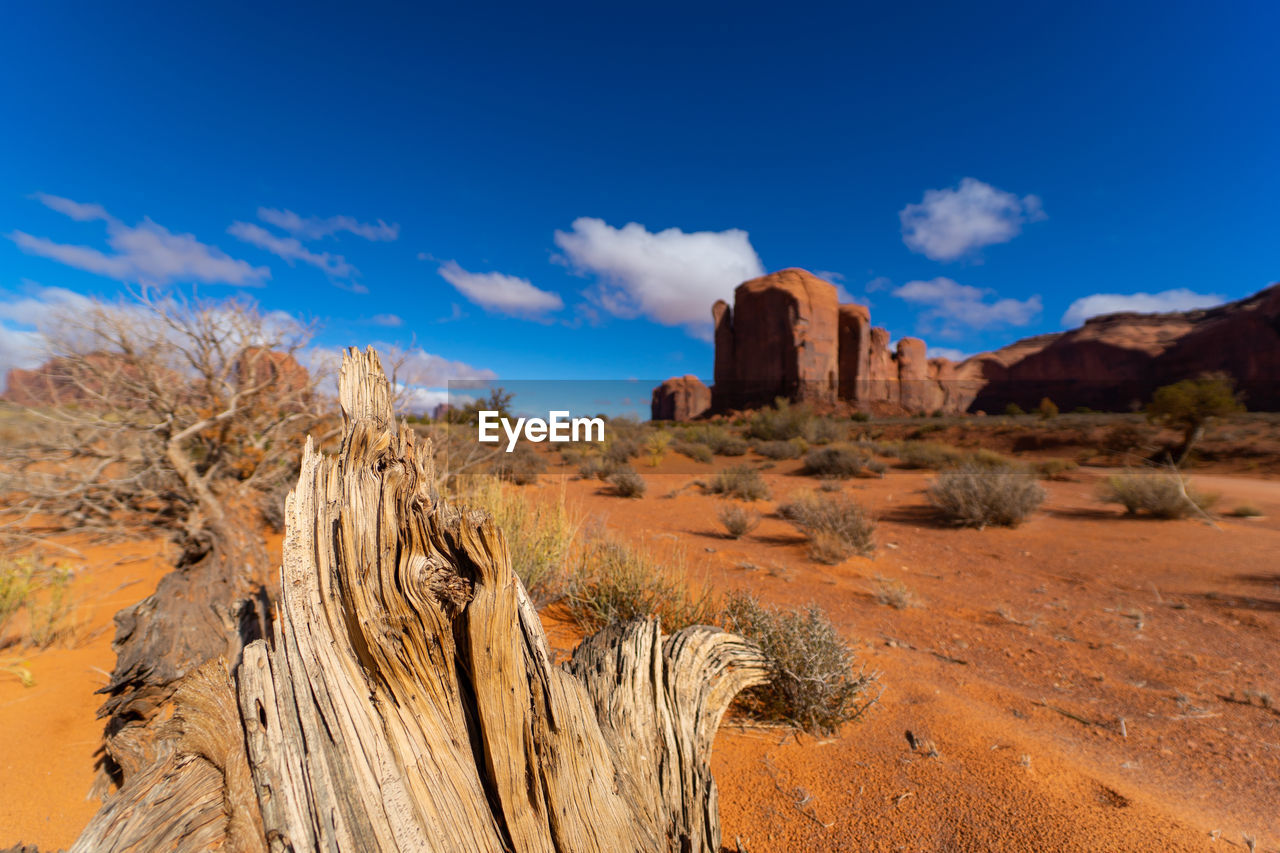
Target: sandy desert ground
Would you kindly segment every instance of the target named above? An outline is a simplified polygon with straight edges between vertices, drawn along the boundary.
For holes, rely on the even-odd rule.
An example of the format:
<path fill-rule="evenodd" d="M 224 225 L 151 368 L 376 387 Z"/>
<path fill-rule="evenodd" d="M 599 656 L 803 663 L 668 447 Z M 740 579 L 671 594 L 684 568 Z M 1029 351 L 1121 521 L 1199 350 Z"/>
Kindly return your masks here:
<path fill-rule="evenodd" d="M 1280 480 L 1234 473 L 1194 475 L 1199 487 L 1222 494 L 1221 507 L 1251 502 L 1264 513 L 1260 519 L 1158 521 L 1125 517 L 1095 497 L 1101 469 L 1081 468 L 1067 482 L 1047 482 L 1049 497 L 1041 511 L 1019 529 L 954 529 L 938 523 L 922 493 L 934 473 L 891 469 L 883 479 L 852 479 L 842 487 L 878 515 L 877 554 L 831 567 L 809 561 L 800 534 L 770 513 L 789 493 L 815 485 L 794 460 L 765 470 L 773 498 L 757 505 L 766 518 L 742 540 L 726 539 L 716 516 L 717 499 L 692 488 L 688 460 L 671 458 L 655 469 L 638 465 L 650 488 L 640 501 L 614 497 L 598 481 L 572 479 L 562 467 L 526 489 L 532 499 L 564 488 L 569 503 L 628 539 L 684 547 L 693 577 L 719 590 L 748 589 L 779 605 L 821 604 L 870 669 L 879 670 L 883 694 L 866 716 L 823 741 L 730 718 L 717 737 L 714 759 L 727 850 L 1248 850 L 1280 850 L 1280 698 Z M 70 845 L 97 805 L 86 798 L 101 730 L 94 693 L 112 667 L 110 615 L 149 592 L 165 569 L 159 542 L 135 542 L 93 547 L 71 541 L 82 553 L 75 587 L 85 624 L 75 647 L 42 651 L 3 650 L 4 663 L 22 662 L 36 682 L 28 688 L 7 673 L 0 680 L 0 846 L 22 841 L 53 850 Z M 543 614 L 554 643 L 567 655 L 578 631 L 554 606 Z M 907 594 L 912 606 L 900 608 L 877 601 L 884 589 Z"/>

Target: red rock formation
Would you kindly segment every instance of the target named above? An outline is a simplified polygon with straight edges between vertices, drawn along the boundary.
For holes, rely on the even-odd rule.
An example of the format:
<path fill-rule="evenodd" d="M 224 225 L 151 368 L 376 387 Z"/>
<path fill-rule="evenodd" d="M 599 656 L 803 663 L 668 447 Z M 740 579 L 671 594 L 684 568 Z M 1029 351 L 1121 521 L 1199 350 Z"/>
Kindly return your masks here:
<path fill-rule="evenodd" d="M 731 308 L 724 300 L 717 300 L 712 307 L 714 327 L 714 344 L 715 348 L 713 382 L 713 406 L 718 410 L 727 410 L 734 405 L 733 389 L 736 384 L 736 353 Z"/>
<path fill-rule="evenodd" d="M 1248 407 L 1255 410 L 1280 410 L 1280 285 L 1274 285 L 1250 297 L 1210 309 L 1160 314 L 1120 313 L 1091 318 L 1079 329 L 1018 342 L 994 353 L 974 357 L 988 361 L 987 380 L 971 405 L 995 412 L 1011 401 L 1027 409 L 1046 395 L 1065 411 L 1082 406 L 1106 410 L 1125 410 L 1146 402 L 1157 387 L 1210 372 L 1225 372 L 1235 379 Z M 1004 369 L 991 369 L 992 360 L 999 362 Z"/>
<path fill-rule="evenodd" d="M 911 337 L 899 339 L 897 346 L 897 360 L 899 387 L 899 401 L 901 406 L 911 412 L 919 412 L 928 411 L 929 403 L 935 398 L 934 389 L 925 388 L 930 381 L 930 368 L 927 358 L 927 346 L 923 340 Z"/>
<path fill-rule="evenodd" d="M 1211 309 L 1162 314 L 1121 313 L 1091 319 L 1078 329 L 1028 338 L 992 352 L 978 354 L 959 363 L 927 357 L 927 346 L 920 339 L 904 338 L 891 353 L 887 329 L 871 327 L 866 307 L 837 304 L 834 287 L 802 270 L 789 269 L 739 285 L 733 308 L 721 301 L 714 306 L 716 357 L 712 403 L 715 411 L 765 406 L 779 396 L 825 404 L 841 400 L 862 409 L 916 412 L 1002 411 L 1009 402 L 1031 409 L 1047 396 L 1064 411 L 1083 406 L 1121 411 L 1146 402 L 1159 386 L 1210 372 L 1225 372 L 1234 377 L 1251 410 L 1280 410 L 1280 283 L 1245 299 Z"/>
<path fill-rule="evenodd" d="M 871 329 L 870 360 L 868 379 L 868 401 L 898 406 L 899 402 L 898 369 L 893 355 L 889 349 L 890 335 L 887 329 L 875 327 Z"/>
<path fill-rule="evenodd" d="M 169 389 L 182 389 L 188 379 L 166 367 L 143 363 L 118 354 L 95 352 L 79 358 L 55 358 L 32 370 L 10 369 L 3 398 L 18 405 L 34 407 L 73 404 L 90 406 L 107 404 L 102 398 L 103 394 L 118 395 L 127 391 L 129 384 L 121 378 Z M 256 388 L 261 400 L 286 401 L 295 406 L 306 402 L 310 384 L 309 372 L 291 354 L 258 348 L 248 348 L 241 352 L 233 366 L 233 380 L 239 388 Z M 112 399 L 111 404 L 127 404 L 126 400 Z"/>
<path fill-rule="evenodd" d="M 838 300 L 834 286 L 801 269 L 787 269 L 738 285 L 731 313 L 721 302 L 713 308 L 718 349 L 729 354 L 716 356 L 717 407 L 723 409 L 765 406 L 778 397 L 786 397 L 798 402 L 835 403 L 838 389 Z"/>
<path fill-rule="evenodd" d="M 683 422 L 692 420 L 705 413 L 711 406 L 711 390 L 698 377 L 691 375 L 670 378 L 654 389 L 651 401 L 651 419 L 656 420 L 665 420 Z"/>
<path fill-rule="evenodd" d="M 295 397 L 310 391 L 310 373 L 290 353 L 258 347 L 251 347 L 243 350 L 239 355 L 234 366 L 235 380 L 238 388 L 259 388 L 273 395 L 287 395 Z"/>
<path fill-rule="evenodd" d="M 858 404 L 869 403 L 869 385 L 871 354 L 871 332 L 869 310 L 865 305 L 839 305 L 838 326 L 838 342 L 839 398 Z"/>
<path fill-rule="evenodd" d="M 30 370 L 14 368 L 8 372 L 4 399 L 17 405 L 35 407 L 70 404 L 92 404 L 101 397 L 108 378 L 120 372 L 136 379 L 140 372 L 120 356 L 103 352 L 95 352 L 78 359 L 54 358 L 44 364 Z"/>

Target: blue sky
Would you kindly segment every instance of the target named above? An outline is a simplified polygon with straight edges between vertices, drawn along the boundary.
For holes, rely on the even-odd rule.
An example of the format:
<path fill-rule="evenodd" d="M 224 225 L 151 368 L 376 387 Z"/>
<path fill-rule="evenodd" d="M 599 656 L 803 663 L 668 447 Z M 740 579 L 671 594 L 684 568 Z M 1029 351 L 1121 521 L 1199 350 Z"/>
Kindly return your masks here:
<path fill-rule="evenodd" d="M 111 295 L 136 282 L 255 297 L 263 307 L 316 317 L 322 346 L 391 342 L 414 346 L 428 381 L 478 374 L 514 379 L 628 378 L 710 373 L 709 305 L 750 274 L 798 265 L 830 276 L 895 336 L 922 335 L 937 352 L 974 353 L 1116 308 L 1177 308 L 1241 297 L 1280 278 L 1280 75 L 1273 58 L 1280 13 L 1274 3 L 878 4 L 239 4 L 48 2 L 8 7 L 0 55 L 0 369 L 28 361 L 43 309 L 72 294 Z"/>

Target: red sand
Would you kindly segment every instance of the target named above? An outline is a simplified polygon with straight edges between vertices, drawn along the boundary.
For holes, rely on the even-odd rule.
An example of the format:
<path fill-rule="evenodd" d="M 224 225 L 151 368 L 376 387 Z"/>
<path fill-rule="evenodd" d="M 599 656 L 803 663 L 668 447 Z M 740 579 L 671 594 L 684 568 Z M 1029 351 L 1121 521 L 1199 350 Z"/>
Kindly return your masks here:
<path fill-rule="evenodd" d="M 739 542 L 722 537 L 714 499 L 689 488 L 674 498 L 662 497 L 695 477 L 662 473 L 673 461 L 655 470 L 642 466 L 650 491 L 641 501 L 612 497 L 595 481 L 569 481 L 568 499 L 628 537 L 686 546 L 693 572 L 720 589 L 748 588 L 774 603 L 823 605 L 869 667 L 881 671 L 882 697 L 867 715 L 827 741 L 727 722 L 717 740 L 714 758 L 726 848 L 752 850 L 1245 850 L 1244 834 L 1255 837 L 1259 851 L 1280 847 L 1280 714 L 1259 704 L 1238 704 L 1248 690 L 1280 700 L 1280 482 L 1196 474 L 1200 487 L 1223 493 L 1220 509 L 1252 502 L 1267 516 L 1257 521 L 1219 520 L 1217 529 L 1194 520 L 1168 522 L 1128 519 L 1094 498 L 1095 472 L 1078 472 L 1076 482 L 1050 482 L 1046 507 L 1020 529 L 954 530 L 936 524 L 921 493 L 932 474 L 891 470 L 884 480 L 852 480 L 844 488 L 879 515 L 878 554 L 829 568 L 809 561 L 793 527 L 771 516 Z M 38 683 L 25 689 L 12 676 L 0 676 L 0 726 L 9 734 L 0 750 L 0 847 L 21 840 L 51 849 L 69 845 L 97 805 L 85 799 L 101 728 L 93 694 L 112 666 L 110 615 L 150 591 L 164 568 L 152 543 L 86 550 L 88 566 L 76 587 L 91 605 L 91 635 L 77 649 L 0 653 L 6 661 L 22 656 Z M 875 602 L 876 577 L 903 582 L 920 604 L 902 611 Z M 777 498 L 815 484 L 786 461 L 765 473 Z M 568 650 L 576 633 L 547 613 L 553 645 Z M 937 749 L 911 750 L 905 732 Z M 558 478 L 548 477 L 533 493 L 559 489 Z"/>

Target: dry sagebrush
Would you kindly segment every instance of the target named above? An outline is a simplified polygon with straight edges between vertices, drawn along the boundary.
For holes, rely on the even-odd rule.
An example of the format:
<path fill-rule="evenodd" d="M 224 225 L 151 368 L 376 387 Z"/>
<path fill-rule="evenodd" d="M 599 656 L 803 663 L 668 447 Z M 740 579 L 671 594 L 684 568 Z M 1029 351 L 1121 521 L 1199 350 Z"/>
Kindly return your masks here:
<path fill-rule="evenodd" d="M 748 691 L 739 701 L 754 716 L 795 726 L 813 733 L 833 733 L 841 724 L 857 719 L 875 702 L 867 695 L 879 676 L 857 666 L 853 653 L 824 612 L 815 605 L 793 610 L 782 610 L 764 605 L 749 593 L 738 592 L 728 596 L 722 613 L 726 629 L 739 633 L 759 646 L 769 661 L 771 676 L 769 684 Z"/>
<path fill-rule="evenodd" d="M 989 525 L 1017 526 L 1034 512 L 1044 500 L 1046 494 L 1032 473 L 1023 467 L 1012 465 L 985 465 L 966 463 L 959 467 L 941 472 L 928 489 L 928 497 L 947 519 L 958 525 L 982 528 Z"/>
<path fill-rule="evenodd" d="M 875 548 L 874 537 L 876 522 L 858 503 L 840 494 L 821 496 L 810 492 L 801 495 L 778 508 L 778 514 L 804 532 L 809 540 L 811 558 L 818 562 L 836 565 L 853 555 L 870 556 Z"/>

